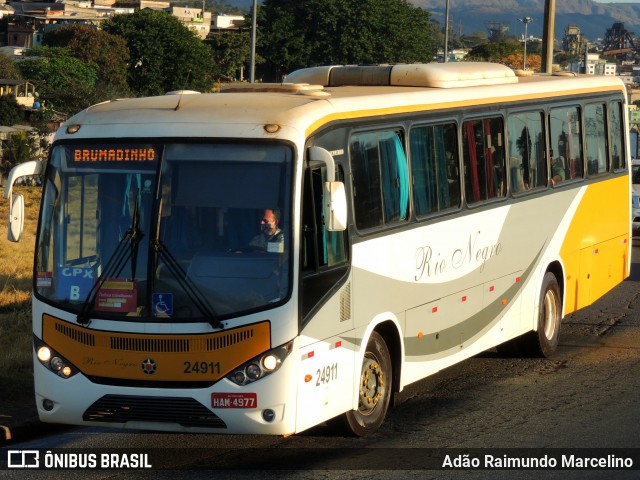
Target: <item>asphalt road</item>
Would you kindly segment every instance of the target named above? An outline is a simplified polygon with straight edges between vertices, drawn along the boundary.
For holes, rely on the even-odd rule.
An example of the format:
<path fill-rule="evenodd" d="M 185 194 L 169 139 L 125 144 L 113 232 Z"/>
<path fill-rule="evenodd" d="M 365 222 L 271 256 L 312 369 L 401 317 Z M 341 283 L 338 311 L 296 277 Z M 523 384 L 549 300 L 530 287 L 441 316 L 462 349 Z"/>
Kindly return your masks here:
<path fill-rule="evenodd" d="M 635 246 L 631 278 L 589 308 L 565 318 L 561 332 L 559 351 L 553 359 L 517 359 L 503 358 L 490 351 L 408 387 L 396 397 L 395 407 L 378 433 L 370 438 L 361 439 L 338 436 L 325 426 L 292 437 L 230 436 L 173 434 L 80 428 L 74 428 L 11 446 L 14 450 L 39 449 L 55 452 L 99 455 L 112 449 L 124 449 L 137 454 L 147 454 L 153 470 L 85 470 L 75 469 L 39 471 L 0 470 L 1 478 L 107 478 L 111 479 L 148 478 L 222 478 L 245 479 L 267 478 L 331 479 L 414 478 L 452 479 L 465 478 L 522 479 L 556 478 L 569 479 L 640 479 L 640 248 Z M 479 458 L 483 467 L 486 455 L 529 458 L 581 458 L 588 456 L 629 459 L 634 468 L 611 470 L 592 468 L 563 470 L 544 469 L 437 469 L 447 460 Z M 0 465 L 7 455 L 0 451 Z"/>

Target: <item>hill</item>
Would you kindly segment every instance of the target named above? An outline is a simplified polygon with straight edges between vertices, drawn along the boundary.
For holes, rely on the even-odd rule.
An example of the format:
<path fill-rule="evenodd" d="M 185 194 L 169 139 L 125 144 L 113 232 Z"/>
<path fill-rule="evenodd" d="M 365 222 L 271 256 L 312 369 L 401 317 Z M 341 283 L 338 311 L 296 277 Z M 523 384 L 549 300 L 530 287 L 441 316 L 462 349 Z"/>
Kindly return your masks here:
<path fill-rule="evenodd" d="M 487 22 L 498 22 L 509 25 L 509 34 L 518 36 L 524 34 L 524 25 L 517 19 L 531 16 L 535 21 L 528 26 L 528 34 L 541 37 L 543 28 L 544 0 L 450 0 L 449 9 L 451 25 L 457 34 L 469 34 L 487 31 Z M 588 40 L 594 41 L 605 36 L 606 30 L 616 22 L 622 22 L 627 30 L 640 36 L 640 3 L 601 3 L 591 0 L 582 0 L 556 1 L 555 38 L 562 41 L 567 25 L 577 25 Z M 423 8 L 432 14 L 433 19 L 444 25 L 445 0 L 408 0 L 411 4 Z M 247 10 L 251 8 L 252 0 L 225 0 L 227 5 Z"/>
<path fill-rule="evenodd" d="M 476 32 L 487 32 L 487 22 L 498 22 L 509 25 L 509 34 L 518 36 L 524 34 L 524 25 L 517 19 L 531 16 L 535 21 L 528 26 L 528 34 L 541 37 L 543 29 L 545 0 L 450 0 L 449 5 L 450 22 L 456 33 L 470 34 Z M 577 25 L 588 40 L 594 41 L 605 36 L 606 30 L 616 22 L 622 22 L 628 31 L 640 34 L 640 3 L 600 3 L 590 0 L 573 0 L 569 1 L 556 1 L 555 30 L 555 39 L 562 40 L 567 25 Z M 444 25 L 445 3 L 441 0 L 408 0 L 414 5 L 423 8 L 432 13 L 434 19 Z"/>

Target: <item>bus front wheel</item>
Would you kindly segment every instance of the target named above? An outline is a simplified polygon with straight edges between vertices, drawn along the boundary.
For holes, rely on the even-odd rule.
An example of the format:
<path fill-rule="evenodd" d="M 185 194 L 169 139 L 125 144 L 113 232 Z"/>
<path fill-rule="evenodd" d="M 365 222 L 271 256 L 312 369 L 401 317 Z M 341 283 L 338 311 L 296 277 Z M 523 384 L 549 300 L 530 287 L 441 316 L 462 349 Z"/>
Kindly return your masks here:
<path fill-rule="evenodd" d="M 369 340 L 364 356 L 358 388 L 358 409 L 345 413 L 343 419 L 348 430 L 351 434 L 362 437 L 375 433 L 383 422 L 390 402 L 392 387 L 392 367 L 390 354 L 387 346 L 382 336 L 378 332 L 373 332 Z"/>
<path fill-rule="evenodd" d="M 557 351 L 559 333 L 562 315 L 562 303 L 560 290 L 556 276 L 548 271 L 543 278 L 539 302 L 538 322 L 536 331 L 532 331 L 498 346 L 497 349 L 499 354 L 510 357 L 538 357 L 549 358 Z"/>

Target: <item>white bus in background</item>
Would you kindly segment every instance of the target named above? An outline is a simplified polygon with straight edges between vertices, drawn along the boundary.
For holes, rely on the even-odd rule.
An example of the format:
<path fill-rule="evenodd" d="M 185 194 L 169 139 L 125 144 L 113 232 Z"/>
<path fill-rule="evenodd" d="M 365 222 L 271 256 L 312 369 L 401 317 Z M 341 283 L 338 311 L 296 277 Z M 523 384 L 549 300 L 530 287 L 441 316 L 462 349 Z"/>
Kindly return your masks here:
<path fill-rule="evenodd" d="M 33 319 L 36 404 L 42 422 L 190 432 L 292 434 L 327 421 L 340 422 L 355 435 L 370 435 L 381 426 L 393 394 L 409 384 L 494 346 L 510 354 L 549 356 L 556 351 L 562 316 L 592 303 L 628 276 L 630 264 L 629 146 L 624 85 L 612 77 L 535 75 L 520 77 L 504 66 L 483 63 L 311 68 L 292 73 L 283 84 L 232 85 L 221 93 L 166 96 L 104 102 L 75 115 L 58 131 L 46 165 L 34 269 Z M 273 226 L 276 216 L 280 244 L 254 248 L 251 241 L 266 223 Z M 21 164 L 8 178 L 6 197 L 18 176 L 42 171 L 42 163 Z M 14 200 L 11 235 L 20 237 L 20 200 Z"/>

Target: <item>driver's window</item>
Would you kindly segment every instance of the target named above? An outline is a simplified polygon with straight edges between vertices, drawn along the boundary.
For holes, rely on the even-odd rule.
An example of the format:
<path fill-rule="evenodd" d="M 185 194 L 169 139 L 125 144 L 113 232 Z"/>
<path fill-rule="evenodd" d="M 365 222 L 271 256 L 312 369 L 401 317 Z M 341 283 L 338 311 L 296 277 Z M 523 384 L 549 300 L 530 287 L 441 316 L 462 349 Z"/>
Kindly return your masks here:
<path fill-rule="evenodd" d="M 326 167 L 308 169 L 305 175 L 305 182 L 302 231 L 302 251 L 303 270 L 308 271 L 315 271 L 323 267 L 331 267 L 345 263 L 347 259 L 345 243 L 345 231 L 328 231 L 322 215 L 323 187 L 326 177 Z M 336 180 L 343 181 L 343 175 L 341 169 L 336 168 Z"/>

